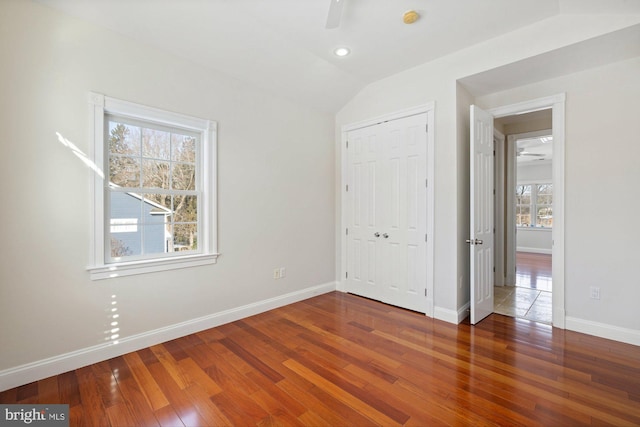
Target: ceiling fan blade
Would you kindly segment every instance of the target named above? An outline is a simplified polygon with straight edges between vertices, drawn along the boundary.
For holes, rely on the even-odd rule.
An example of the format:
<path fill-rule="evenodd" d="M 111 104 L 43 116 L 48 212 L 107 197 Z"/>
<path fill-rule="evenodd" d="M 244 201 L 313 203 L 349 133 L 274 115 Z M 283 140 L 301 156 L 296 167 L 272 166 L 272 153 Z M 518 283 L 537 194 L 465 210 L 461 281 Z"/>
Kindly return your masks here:
<path fill-rule="evenodd" d="M 526 156 L 543 157 L 544 155 L 545 154 L 527 152 L 523 151 L 517 153 L 517 156 Z"/>
<path fill-rule="evenodd" d="M 326 29 L 332 29 L 337 28 L 340 24 L 341 17 L 344 4 L 347 0 L 330 0 L 330 5 L 326 23 Z"/>

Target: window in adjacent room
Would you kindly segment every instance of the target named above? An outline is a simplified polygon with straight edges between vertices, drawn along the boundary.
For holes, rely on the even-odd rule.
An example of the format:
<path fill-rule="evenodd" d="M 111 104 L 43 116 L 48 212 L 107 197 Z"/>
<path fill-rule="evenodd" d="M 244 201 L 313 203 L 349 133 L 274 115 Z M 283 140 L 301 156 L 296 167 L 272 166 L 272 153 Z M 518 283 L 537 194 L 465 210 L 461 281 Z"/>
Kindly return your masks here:
<path fill-rule="evenodd" d="M 521 227 L 551 228 L 553 224 L 553 191 L 552 184 L 548 183 L 535 183 L 531 184 L 521 184 L 516 186 L 516 226 Z"/>
<path fill-rule="evenodd" d="M 93 115 L 94 163 L 104 167 L 104 179 L 94 174 L 93 266 L 89 268 L 94 279 L 99 279 L 214 263 L 217 258 L 215 228 L 216 205 L 214 179 L 215 175 L 216 122 L 186 116 L 139 105 L 91 93 L 90 100 Z"/>

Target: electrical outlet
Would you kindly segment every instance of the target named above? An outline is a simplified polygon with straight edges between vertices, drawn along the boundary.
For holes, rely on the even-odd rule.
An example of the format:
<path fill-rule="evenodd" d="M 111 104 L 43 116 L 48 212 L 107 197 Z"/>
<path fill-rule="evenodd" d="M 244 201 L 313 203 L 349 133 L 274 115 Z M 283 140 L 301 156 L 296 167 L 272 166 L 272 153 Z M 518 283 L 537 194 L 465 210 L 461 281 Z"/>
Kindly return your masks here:
<path fill-rule="evenodd" d="M 600 289 L 599 287 L 591 286 L 590 289 L 590 295 L 591 299 L 594 299 L 599 300 L 600 298 Z"/>
<path fill-rule="evenodd" d="M 273 279 L 279 279 L 281 276 L 280 270 L 281 269 L 277 268 L 273 270 Z"/>
<path fill-rule="evenodd" d="M 280 278 L 284 278 L 286 275 L 286 271 L 285 267 L 281 267 L 279 270 Z"/>

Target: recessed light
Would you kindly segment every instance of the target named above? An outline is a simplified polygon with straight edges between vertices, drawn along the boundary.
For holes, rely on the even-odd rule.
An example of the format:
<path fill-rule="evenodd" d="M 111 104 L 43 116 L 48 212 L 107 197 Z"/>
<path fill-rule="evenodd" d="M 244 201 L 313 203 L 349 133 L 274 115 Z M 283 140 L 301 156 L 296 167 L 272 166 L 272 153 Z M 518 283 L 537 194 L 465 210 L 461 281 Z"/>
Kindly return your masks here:
<path fill-rule="evenodd" d="M 350 50 L 348 48 L 344 47 L 339 47 L 334 50 L 334 54 L 337 56 L 342 57 L 346 56 L 350 54 Z"/>

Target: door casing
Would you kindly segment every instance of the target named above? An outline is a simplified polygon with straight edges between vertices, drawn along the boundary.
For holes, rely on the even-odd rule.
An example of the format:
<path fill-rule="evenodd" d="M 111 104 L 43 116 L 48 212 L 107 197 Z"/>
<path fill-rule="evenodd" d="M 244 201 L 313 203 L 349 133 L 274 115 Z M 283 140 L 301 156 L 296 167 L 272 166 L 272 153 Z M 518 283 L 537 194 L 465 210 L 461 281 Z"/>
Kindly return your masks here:
<path fill-rule="evenodd" d="M 564 219 L 565 215 L 564 202 L 564 194 L 565 182 L 564 175 L 565 153 L 565 104 L 566 96 L 564 92 L 556 95 L 536 99 L 489 109 L 488 111 L 494 118 L 498 118 L 552 108 L 552 134 L 553 138 L 552 145 L 553 150 L 552 179 L 554 195 L 553 200 L 553 210 L 554 222 L 552 232 L 552 303 L 553 307 L 552 322 L 554 327 L 565 329 L 565 285 L 564 281 L 565 269 L 565 262 Z"/>

